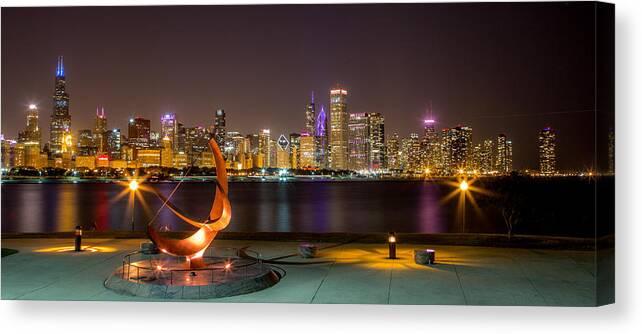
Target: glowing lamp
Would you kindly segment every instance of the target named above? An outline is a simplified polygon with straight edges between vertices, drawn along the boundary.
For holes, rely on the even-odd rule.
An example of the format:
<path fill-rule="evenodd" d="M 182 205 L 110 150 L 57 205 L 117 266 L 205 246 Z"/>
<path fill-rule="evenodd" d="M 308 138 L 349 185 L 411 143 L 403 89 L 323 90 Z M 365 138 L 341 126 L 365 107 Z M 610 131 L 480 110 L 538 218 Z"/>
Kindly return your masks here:
<path fill-rule="evenodd" d="M 135 191 L 138 189 L 139 185 L 139 184 L 136 180 L 132 180 L 129 184 L 129 186 L 130 190 Z"/>
<path fill-rule="evenodd" d="M 459 187 L 461 191 L 465 191 L 467 190 L 469 186 L 466 180 L 462 180 L 459 186 Z"/>
<path fill-rule="evenodd" d="M 231 263 L 226 263 L 224 266 L 224 268 L 226 271 L 231 269 Z"/>
<path fill-rule="evenodd" d="M 37 106 L 34 104 L 30 104 L 29 106 L 29 110 L 33 110 L 37 109 Z"/>
<path fill-rule="evenodd" d="M 390 232 L 388 235 L 389 256 L 389 259 L 396 259 L 396 237 L 394 232 Z"/>
<path fill-rule="evenodd" d="M 74 250 L 77 252 L 81 251 L 81 247 L 82 231 L 82 227 L 80 226 L 76 226 L 75 233 L 75 245 Z"/>

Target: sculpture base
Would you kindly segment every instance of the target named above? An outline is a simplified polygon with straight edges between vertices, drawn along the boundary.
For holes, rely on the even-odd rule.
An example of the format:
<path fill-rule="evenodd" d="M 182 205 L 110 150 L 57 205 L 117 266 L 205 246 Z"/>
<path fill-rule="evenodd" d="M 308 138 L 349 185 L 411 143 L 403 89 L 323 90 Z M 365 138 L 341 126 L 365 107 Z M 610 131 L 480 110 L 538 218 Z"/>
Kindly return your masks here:
<path fill-rule="evenodd" d="M 124 259 L 123 265 L 115 270 L 104 282 L 105 287 L 120 294 L 136 296 L 147 298 L 170 299 L 205 299 L 225 297 L 250 293 L 268 288 L 278 283 L 281 277 L 272 267 L 254 258 L 226 257 L 202 257 L 202 266 L 196 268 L 188 261 L 183 261 L 167 255 L 161 255 L 145 258 L 138 261 L 130 261 L 131 254 Z"/>

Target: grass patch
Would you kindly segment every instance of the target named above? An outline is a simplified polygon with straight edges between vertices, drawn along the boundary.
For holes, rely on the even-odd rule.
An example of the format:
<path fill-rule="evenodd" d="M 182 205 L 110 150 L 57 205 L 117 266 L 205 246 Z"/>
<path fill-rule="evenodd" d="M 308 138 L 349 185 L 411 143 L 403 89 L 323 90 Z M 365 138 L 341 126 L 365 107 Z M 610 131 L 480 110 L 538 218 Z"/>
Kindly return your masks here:
<path fill-rule="evenodd" d="M 3 248 L 1 248 L 1 257 L 5 257 L 13 254 L 18 253 L 18 251 L 13 249 Z"/>

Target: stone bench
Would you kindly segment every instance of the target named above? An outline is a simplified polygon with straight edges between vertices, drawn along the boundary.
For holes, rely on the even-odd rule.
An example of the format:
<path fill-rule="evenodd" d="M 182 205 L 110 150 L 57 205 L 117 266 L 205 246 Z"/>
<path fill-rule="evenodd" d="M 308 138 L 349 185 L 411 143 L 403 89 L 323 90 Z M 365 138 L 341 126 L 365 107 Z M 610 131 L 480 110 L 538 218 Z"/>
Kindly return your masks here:
<path fill-rule="evenodd" d="M 431 265 L 435 263 L 435 251 L 431 249 L 423 249 L 421 250 L 414 250 L 414 260 L 416 264 L 427 265 Z"/>

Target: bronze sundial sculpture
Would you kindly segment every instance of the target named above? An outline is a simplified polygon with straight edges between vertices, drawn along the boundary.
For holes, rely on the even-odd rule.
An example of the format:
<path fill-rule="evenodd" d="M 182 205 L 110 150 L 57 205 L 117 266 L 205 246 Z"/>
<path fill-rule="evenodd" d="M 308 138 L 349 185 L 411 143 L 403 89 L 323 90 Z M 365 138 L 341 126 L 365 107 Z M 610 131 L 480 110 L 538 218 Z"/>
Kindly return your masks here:
<path fill-rule="evenodd" d="M 147 231 L 148 235 L 161 252 L 176 256 L 183 256 L 189 258 L 191 267 L 199 267 L 204 266 L 202 257 L 204 252 L 214 239 L 219 231 L 225 228 L 229 224 L 231 217 L 231 207 L 228 196 L 228 185 L 225 161 L 219 148 L 215 140 L 211 138 L 208 143 L 213 155 L 216 168 L 217 178 L 215 196 L 208 218 L 204 220 L 193 219 L 183 213 L 166 199 L 158 192 L 155 193 L 162 199 L 167 207 L 179 218 L 185 222 L 198 228 L 198 230 L 189 237 L 182 239 L 176 239 L 163 235 L 153 226 L 153 221 L 148 224 Z"/>

